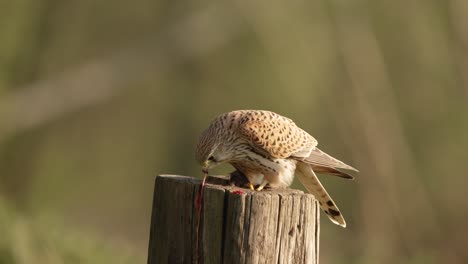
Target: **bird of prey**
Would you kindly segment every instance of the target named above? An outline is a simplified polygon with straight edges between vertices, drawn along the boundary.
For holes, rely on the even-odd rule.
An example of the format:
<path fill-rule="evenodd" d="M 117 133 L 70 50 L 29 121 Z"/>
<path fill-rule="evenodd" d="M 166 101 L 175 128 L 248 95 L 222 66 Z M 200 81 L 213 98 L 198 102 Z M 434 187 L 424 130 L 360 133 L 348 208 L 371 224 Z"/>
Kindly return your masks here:
<path fill-rule="evenodd" d="M 206 178 L 208 170 L 222 163 L 228 163 L 247 177 L 251 189 L 261 190 L 267 185 L 272 188 L 287 187 L 291 185 L 294 175 L 298 177 L 307 190 L 316 197 L 322 209 L 333 223 L 346 228 L 346 223 L 340 211 L 317 177 L 315 173 L 325 173 L 353 180 L 353 177 L 340 169 L 357 171 L 356 169 L 329 155 L 317 148 L 317 140 L 299 127 L 290 119 L 270 111 L 256 110 L 239 110 L 222 114 L 215 118 L 204 132 L 200 135 L 196 150 L 196 158 L 201 166 Z"/>

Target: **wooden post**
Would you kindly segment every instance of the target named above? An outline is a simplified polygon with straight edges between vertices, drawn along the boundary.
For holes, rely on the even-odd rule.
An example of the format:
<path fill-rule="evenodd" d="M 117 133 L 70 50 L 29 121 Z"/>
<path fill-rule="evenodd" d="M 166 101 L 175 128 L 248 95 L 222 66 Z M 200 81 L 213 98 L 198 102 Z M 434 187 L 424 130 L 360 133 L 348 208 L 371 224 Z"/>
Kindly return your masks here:
<path fill-rule="evenodd" d="M 319 207 L 314 197 L 297 190 L 287 189 L 264 190 L 259 192 L 227 185 L 226 179 L 209 178 L 203 190 L 202 208 L 198 211 L 196 204 L 201 181 L 190 177 L 167 175 L 159 175 L 156 179 L 153 204 L 148 257 L 148 264 L 175 263 L 202 263 L 206 264 L 233 263 L 298 263 L 317 264 L 319 248 Z"/>

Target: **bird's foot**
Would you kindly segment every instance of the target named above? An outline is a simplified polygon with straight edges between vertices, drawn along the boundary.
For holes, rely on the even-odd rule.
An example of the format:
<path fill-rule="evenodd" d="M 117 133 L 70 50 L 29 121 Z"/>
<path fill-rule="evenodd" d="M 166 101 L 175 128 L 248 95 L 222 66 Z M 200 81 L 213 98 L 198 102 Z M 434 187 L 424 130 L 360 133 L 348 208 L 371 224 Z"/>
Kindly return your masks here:
<path fill-rule="evenodd" d="M 255 190 L 260 191 L 264 189 L 264 188 L 268 183 L 268 181 L 264 180 L 260 186 L 256 188 L 258 189 Z"/>
<path fill-rule="evenodd" d="M 248 186 L 251 190 L 255 190 L 255 189 L 252 183 L 250 183 L 249 181 Z"/>

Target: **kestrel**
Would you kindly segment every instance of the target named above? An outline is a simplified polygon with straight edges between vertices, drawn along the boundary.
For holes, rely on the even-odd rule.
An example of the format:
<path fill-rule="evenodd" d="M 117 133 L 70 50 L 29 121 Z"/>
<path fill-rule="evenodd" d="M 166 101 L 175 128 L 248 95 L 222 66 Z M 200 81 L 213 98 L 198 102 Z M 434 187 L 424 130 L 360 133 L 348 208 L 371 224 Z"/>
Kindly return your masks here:
<path fill-rule="evenodd" d="M 256 190 L 260 191 L 267 185 L 272 188 L 290 187 L 295 174 L 308 191 L 316 197 L 322 209 L 333 223 L 345 227 L 346 223 L 340 211 L 317 177 L 315 173 L 324 173 L 339 176 L 350 180 L 354 177 L 338 169 L 358 171 L 356 169 L 330 156 L 317 148 L 317 140 L 299 127 L 290 119 L 270 111 L 254 110 L 239 110 L 222 114 L 214 119 L 209 126 L 200 136 L 196 149 L 196 159 L 202 165 L 202 170 L 206 175 L 211 168 L 222 163 L 229 163 L 248 178 L 250 187 L 258 186 Z"/>

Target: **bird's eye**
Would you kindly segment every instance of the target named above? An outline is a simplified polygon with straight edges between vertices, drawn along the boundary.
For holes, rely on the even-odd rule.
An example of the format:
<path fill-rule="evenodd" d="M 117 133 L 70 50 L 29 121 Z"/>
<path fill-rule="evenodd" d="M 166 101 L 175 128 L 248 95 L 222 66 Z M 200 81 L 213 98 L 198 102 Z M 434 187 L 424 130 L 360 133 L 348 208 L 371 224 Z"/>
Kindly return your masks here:
<path fill-rule="evenodd" d="M 210 161 L 215 161 L 215 158 L 212 156 L 211 156 L 207 159 Z"/>

